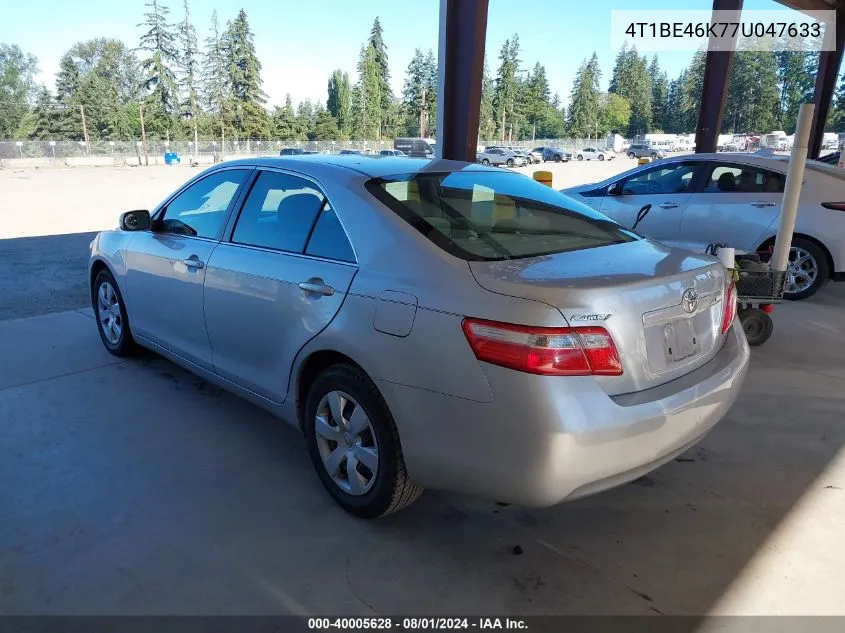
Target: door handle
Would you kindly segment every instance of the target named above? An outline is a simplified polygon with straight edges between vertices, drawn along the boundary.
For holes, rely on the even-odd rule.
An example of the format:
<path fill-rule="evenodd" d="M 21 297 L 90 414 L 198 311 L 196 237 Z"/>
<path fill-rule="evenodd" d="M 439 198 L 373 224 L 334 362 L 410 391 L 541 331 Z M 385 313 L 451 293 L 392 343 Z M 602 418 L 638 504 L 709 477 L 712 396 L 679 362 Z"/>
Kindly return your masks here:
<path fill-rule="evenodd" d="M 322 279 L 316 278 L 312 278 L 307 281 L 298 283 L 298 287 L 306 293 L 315 294 L 325 296 L 330 296 L 334 294 L 335 290 L 330 286 L 325 284 Z"/>
<path fill-rule="evenodd" d="M 659 205 L 658 205 L 660 208 L 667 209 L 677 208 L 680 207 L 680 203 L 670 202 L 666 202 Z"/>
<path fill-rule="evenodd" d="M 205 265 L 196 255 L 191 256 L 191 257 L 181 260 L 181 263 L 185 265 L 186 267 L 196 269 L 203 269 Z"/>
<path fill-rule="evenodd" d="M 758 208 L 772 207 L 776 206 L 776 203 L 772 202 L 759 201 L 755 201 L 748 204 L 750 204 Z"/>

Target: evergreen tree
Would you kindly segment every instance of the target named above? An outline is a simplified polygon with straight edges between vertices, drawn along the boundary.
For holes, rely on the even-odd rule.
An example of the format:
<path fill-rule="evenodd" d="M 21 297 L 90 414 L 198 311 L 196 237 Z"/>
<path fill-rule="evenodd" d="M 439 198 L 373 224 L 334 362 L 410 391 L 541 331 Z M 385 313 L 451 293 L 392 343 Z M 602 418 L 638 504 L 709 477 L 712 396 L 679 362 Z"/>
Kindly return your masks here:
<path fill-rule="evenodd" d="M 570 133 L 574 136 L 583 138 L 596 134 L 601 108 L 599 91 L 601 74 L 597 56 L 594 52 L 589 60 L 584 60 L 579 68 L 574 81 L 567 118 L 567 123 Z"/>
<path fill-rule="evenodd" d="M 599 136 L 606 136 L 611 133 L 623 134 L 628 129 L 631 113 L 631 105 L 625 98 L 615 93 L 606 93 L 601 96 L 600 103 L 599 125 L 598 132 Z"/>
<path fill-rule="evenodd" d="M 348 136 L 351 126 L 351 89 L 348 74 L 337 68 L 329 79 L 328 88 L 327 110 L 334 118 L 339 131 L 343 136 Z"/>
<path fill-rule="evenodd" d="M 514 130 L 514 116 L 519 88 L 519 83 L 517 79 L 517 72 L 519 68 L 519 49 L 518 36 L 514 35 L 512 39 L 507 39 L 500 50 L 499 58 L 500 64 L 495 83 L 493 101 L 494 111 L 502 142 L 508 137 L 508 133 Z"/>
<path fill-rule="evenodd" d="M 222 39 L 221 48 L 227 71 L 226 84 L 227 92 L 226 101 L 231 110 L 231 122 L 233 129 L 238 136 L 253 139 L 266 138 L 268 129 L 268 117 L 264 106 L 266 96 L 262 89 L 261 64 L 257 56 L 252 34 L 245 11 L 241 8 L 235 21 L 228 24 Z"/>
<path fill-rule="evenodd" d="M 55 138 L 81 140 L 83 136 L 80 106 L 84 107 L 90 140 L 119 140 L 137 137 L 139 131 L 132 112 L 137 110 L 142 76 L 136 56 L 120 40 L 99 38 L 74 44 L 62 57 L 56 79 L 58 108 L 52 120 L 53 126 L 51 133 Z"/>
<path fill-rule="evenodd" d="M 381 86 L 379 66 L 377 62 L 375 49 L 369 43 L 361 47 L 357 69 L 359 79 L 353 94 L 353 137 L 362 140 L 378 138 L 381 125 Z"/>
<path fill-rule="evenodd" d="M 296 139 L 296 127 L 295 114 L 290 94 L 287 94 L 284 107 L 276 107 L 273 113 L 271 122 L 273 135 L 283 141 Z"/>
<path fill-rule="evenodd" d="M 327 110 L 323 109 L 319 109 L 316 113 L 313 128 L 313 132 L 308 136 L 312 140 L 322 141 L 329 140 L 335 140 L 339 139 L 341 135 L 336 118 Z"/>
<path fill-rule="evenodd" d="M 40 90 L 32 113 L 30 130 L 27 138 L 33 140 L 56 140 L 61 138 L 57 132 L 62 111 L 58 109 L 53 96 L 43 85 Z"/>
<path fill-rule="evenodd" d="M 163 136 L 175 127 L 175 116 L 178 111 L 178 94 L 176 77 L 174 70 L 178 64 L 178 51 L 176 37 L 168 20 L 170 9 L 159 0 L 149 0 L 146 4 L 148 10 L 144 15 L 144 21 L 137 26 L 148 30 L 141 36 L 139 50 L 146 51 L 147 57 L 141 61 L 141 67 L 144 73 L 143 87 L 147 90 L 145 116 L 147 134 L 152 137 Z"/>
<path fill-rule="evenodd" d="M 537 135 L 537 128 L 540 128 L 540 136 L 545 136 L 546 130 L 544 124 L 553 118 L 553 108 L 549 102 L 550 96 L 550 90 L 545 67 L 537 62 L 528 77 L 523 88 L 523 112 L 526 118 L 526 128 L 524 132 L 526 137 L 530 135 L 533 140 Z"/>
<path fill-rule="evenodd" d="M 393 100 L 392 90 L 389 81 L 390 77 L 387 48 L 383 39 L 383 30 L 378 17 L 376 17 L 373 24 L 368 42 L 369 46 L 373 48 L 374 61 L 378 68 L 378 78 L 380 101 L 380 111 L 385 114 L 388 111 Z M 383 124 L 382 117 L 379 117 L 379 126 Z M 377 138 L 381 136 L 381 129 Z"/>
<path fill-rule="evenodd" d="M 836 132 L 845 133 L 845 69 L 843 69 L 843 74 L 840 80 L 839 86 L 835 94 L 831 112 L 828 118 L 828 129 Z"/>
<path fill-rule="evenodd" d="M 800 50 L 782 50 L 774 53 L 780 87 L 779 99 L 776 116 L 778 120 L 776 127 L 785 131 L 789 134 L 794 133 L 797 122 L 798 112 L 801 103 L 812 100 L 815 81 L 815 70 L 818 64 L 818 55 Z M 799 49 L 800 45 L 794 48 Z"/>
<path fill-rule="evenodd" d="M 190 21 L 189 0 L 184 0 L 184 17 L 179 26 L 178 35 L 180 50 L 179 62 L 180 74 L 180 80 L 179 84 L 181 91 L 183 113 L 190 113 L 192 117 L 200 115 L 199 81 L 200 77 L 198 43 L 195 29 Z"/>
<path fill-rule="evenodd" d="M 437 62 L 432 49 L 429 49 L 424 62 L 423 71 L 425 79 L 425 99 L 427 130 L 426 132 L 428 137 L 432 137 L 436 135 L 436 127 L 437 115 L 436 111 L 438 84 L 438 71 Z"/>
<path fill-rule="evenodd" d="M 406 133 L 412 136 L 419 136 L 425 133 L 421 128 L 421 113 L 426 109 L 423 95 L 426 85 L 424 74 L 425 59 L 421 50 L 416 48 L 406 71 L 403 87 L 403 104 L 407 114 Z"/>
<path fill-rule="evenodd" d="M 24 53 L 17 45 L 0 43 L 0 139 L 8 139 L 16 137 L 15 133 L 29 111 L 30 105 L 38 94 L 34 79 L 37 69 L 37 60 L 33 55 Z"/>
<path fill-rule="evenodd" d="M 495 133 L 496 125 L 494 117 L 493 97 L 494 87 L 493 81 L 489 71 L 489 67 L 485 56 L 483 71 L 479 123 L 479 140 L 489 141 L 493 139 Z"/>
<path fill-rule="evenodd" d="M 219 133 L 224 125 L 227 117 L 227 85 L 228 73 L 222 45 L 222 41 L 219 29 L 218 17 L 216 11 L 212 11 L 210 32 L 205 41 L 205 49 L 203 61 L 203 96 L 206 107 L 216 120 L 215 125 L 215 131 Z"/>
<path fill-rule="evenodd" d="M 777 116 L 781 101 L 781 94 L 778 88 L 778 79 L 777 64 L 774 53 L 770 51 L 738 50 L 735 55 L 722 126 L 722 131 L 768 133 L 778 125 L 779 121 Z"/>
<path fill-rule="evenodd" d="M 651 86 L 652 98 L 652 110 L 651 129 L 657 130 L 658 129 L 663 130 L 666 126 L 665 120 L 669 86 L 668 75 L 660 69 L 656 53 L 652 58 L 648 71 Z"/>

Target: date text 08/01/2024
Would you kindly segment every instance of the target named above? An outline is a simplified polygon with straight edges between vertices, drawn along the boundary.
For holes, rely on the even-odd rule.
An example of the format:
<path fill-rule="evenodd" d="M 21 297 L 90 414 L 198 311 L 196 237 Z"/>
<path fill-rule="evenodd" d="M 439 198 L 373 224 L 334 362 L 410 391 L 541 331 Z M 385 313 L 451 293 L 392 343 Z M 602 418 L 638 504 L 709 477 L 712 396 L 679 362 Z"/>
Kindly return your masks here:
<path fill-rule="evenodd" d="M 383 617 L 362 617 L 324 618 L 308 618 L 307 624 L 309 630 L 342 630 L 353 631 L 398 630 L 410 631 L 425 630 L 523 630 L 527 628 L 525 621 L 519 618 L 501 617 L 456 618 L 444 617 L 405 617 L 401 618 Z"/>
<path fill-rule="evenodd" d="M 718 38 L 755 37 L 774 37 L 781 38 L 785 37 L 820 38 L 823 33 L 821 24 L 817 22 L 800 22 L 796 23 L 780 22 L 723 22 L 701 23 L 667 22 L 631 22 L 625 30 L 625 34 L 633 38 L 641 37 L 664 38 L 693 38 L 714 37 Z"/>

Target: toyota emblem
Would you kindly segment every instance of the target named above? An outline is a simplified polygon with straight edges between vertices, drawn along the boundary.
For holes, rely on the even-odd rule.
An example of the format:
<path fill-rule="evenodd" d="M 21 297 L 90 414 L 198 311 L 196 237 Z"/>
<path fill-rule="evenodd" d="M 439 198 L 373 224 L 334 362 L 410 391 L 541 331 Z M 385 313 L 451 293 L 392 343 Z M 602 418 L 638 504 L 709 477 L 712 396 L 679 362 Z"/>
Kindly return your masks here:
<path fill-rule="evenodd" d="M 688 288 L 683 292 L 682 299 L 682 304 L 684 311 L 691 314 L 696 311 L 698 303 L 698 294 L 695 288 Z"/>

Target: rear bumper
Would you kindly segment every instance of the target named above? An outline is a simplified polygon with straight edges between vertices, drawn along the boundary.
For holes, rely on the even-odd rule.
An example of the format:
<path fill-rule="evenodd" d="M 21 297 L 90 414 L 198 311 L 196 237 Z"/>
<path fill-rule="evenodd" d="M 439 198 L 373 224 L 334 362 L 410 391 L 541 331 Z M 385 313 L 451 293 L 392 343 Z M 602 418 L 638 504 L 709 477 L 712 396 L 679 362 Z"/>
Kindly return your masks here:
<path fill-rule="evenodd" d="M 449 490 L 526 506 L 547 506 L 605 490 L 632 480 L 662 465 L 698 442 L 729 411 L 743 383 L 749 360 L 748 346 L 737 319 L 722 350 L 710 362 L 687 375 L 660 386 L 634 394 L 612 397 L 605 394 L 591 377 L 564 378 L 535 376 L 482 364 L 495 398 L 492 403 L 481 403 L 381 381 L 378 385 L 397 421 L 409 474 L 424 487 Z"/>

